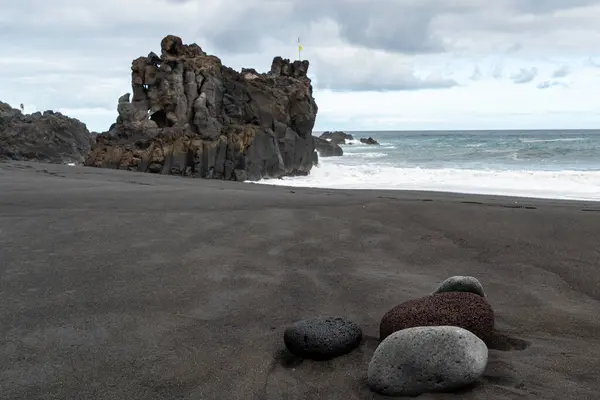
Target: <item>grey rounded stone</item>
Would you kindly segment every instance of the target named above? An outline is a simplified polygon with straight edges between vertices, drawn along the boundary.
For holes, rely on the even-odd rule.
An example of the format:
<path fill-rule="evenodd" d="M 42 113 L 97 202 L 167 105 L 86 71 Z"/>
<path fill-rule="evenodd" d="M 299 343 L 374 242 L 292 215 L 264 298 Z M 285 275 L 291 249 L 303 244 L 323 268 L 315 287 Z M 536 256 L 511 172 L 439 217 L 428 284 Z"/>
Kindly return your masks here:
<path fill-rule="evenodd" d="M 469 292 L 477 294 L 486 298 L 484 290 L 482 285 L 477 278 L 470 276 L 454 276 L 444 280 L 436 290 L 432 294 L 440 293 L 445 292 Z"/>
<path fill-rule="evenodd" d="M 303 320 L 295 323 L 287 328 L 284 333 L 284 342 L 287 348 L 291 353 L 301 357 L 316 360 L 324 360 L 333 358 L 348 353 L 360 344 L 362 337 L 362 330 L 357 324 L 347 318 L 330 316 L 331 317 L 321 317 Z"/>
<path fill-rule="evenodd" d="M 368 385 L 375 392 L 390 396 L 415 396 L 427 392 L 450 391 L 464 387 L 474 382 L 483 375 L 488 359 L 488 349 L 484 342 L 472 333 L 462 328 L 450 326 L 433 326 L 431 327 L 415 327 L 398 331 L 387 337 L 377 348 L 368 366 Z"/>

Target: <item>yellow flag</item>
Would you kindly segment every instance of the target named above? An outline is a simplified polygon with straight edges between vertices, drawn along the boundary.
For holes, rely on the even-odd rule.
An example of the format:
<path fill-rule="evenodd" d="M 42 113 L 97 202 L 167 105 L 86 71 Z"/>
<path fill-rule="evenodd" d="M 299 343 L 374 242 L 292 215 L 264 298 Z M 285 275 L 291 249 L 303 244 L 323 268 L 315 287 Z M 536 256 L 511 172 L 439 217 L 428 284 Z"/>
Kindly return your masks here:
<path fill-rule="evenodd" d="M 303 50 L 303 46 L 301 45 L 298 46 L 299 51 L 302 51 Z"/>

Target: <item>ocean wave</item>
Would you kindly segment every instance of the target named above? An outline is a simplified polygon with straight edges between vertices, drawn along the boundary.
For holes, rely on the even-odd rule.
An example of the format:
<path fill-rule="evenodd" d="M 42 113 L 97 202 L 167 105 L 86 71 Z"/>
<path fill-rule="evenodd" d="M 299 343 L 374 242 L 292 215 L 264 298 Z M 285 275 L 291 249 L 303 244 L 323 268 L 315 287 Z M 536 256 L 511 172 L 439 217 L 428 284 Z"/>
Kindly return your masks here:
<path fill-rule="evenodd" d="M 571 142 L 582 141 L 586 140 L 586 138 L 582 138 L 576 137 L 578 138 L 563 138 L 543 139 L 518 139 L 523 143 L 535 143 L 554 142 Z"/>
<path fill-rule="evenodd" d="M 362 146 L 366 146 L 368 145 L 359 141 L 361 140 L 357 139 L 352 139 L 354 140 L 346 140 L 344 144 L 341 145 L 355 145 Z"/>
<path fill-rule="evenodd" d="M 381 158 L 386 157 L 389 155 L 387 153 L 379 152 L 367 152 L 355 153 L 347 152 L 349 153 L 344 153 L 344 157 L 350 157 L 359 158 L 357 157 L 364 158 Z"/>
<path fill-rule="evenodd" d="M 486 145 L 488 143 L 474 143 L 470 144 L 466 144 L 465 147 L 474 148 L 476 148 L 481 147 Z"/>
<path fill-rule="evenodd" d="M 262 180 L 260 184 L 271 184 L 289 186 L 340 189 L 414 190 L 517 196 L 561 199 L 600 200 L 600 171 L 577 171 L 573 170 L 553 171 L 518 170 L 484 170 L 478 169 L 402 167 L 373 163 L 354 165 L 345 164 L 328 157 L 312 170 L 310 175 L 303 177 L 295 177 L 273 180 Z"/>
<path fill-rule="evenodd" d="M 360 142 L 360 140 L 355 139 L 353 140 L 348 140 L 344 143 L 340 143 L 339 145 L 344 148 L 360 147 L 363 148 L 373 147 L 382 148 L 393 149 L 398 147 L 395 144 L 387 142 L 379 142 L 379 145 L 367 144 Z"/>

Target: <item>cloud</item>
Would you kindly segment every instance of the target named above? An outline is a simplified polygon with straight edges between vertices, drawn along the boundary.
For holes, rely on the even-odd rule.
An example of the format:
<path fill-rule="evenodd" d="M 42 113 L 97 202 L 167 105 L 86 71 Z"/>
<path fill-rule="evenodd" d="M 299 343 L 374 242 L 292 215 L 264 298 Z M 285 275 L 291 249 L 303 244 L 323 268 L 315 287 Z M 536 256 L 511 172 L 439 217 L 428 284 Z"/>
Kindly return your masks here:
<path fill-rule="evenodd" d="M 522 43 L 516 43 L 507 48 L 508 49 L 504 52 L 507 54 L 513 54 L 518 53 L 521 49 L 522 51 L 523 47 Z"/>
<path fill-rule="evenodd" d="M 405 54 L 425 54 L 446 51 L 446 45 L 441 35 L 436 32 L 433 26 L 438 14 L 449 9 L 442 1 L 395 1 L 381 0 L 377 2 L 332 0 L 327 1 L 303 0 L 273 1 L 266 6 L 264 1 L 253 0 L 234 4 L 237 11 L 234 27 L 225 25 L 215 31 L 210 38 L 222 49 L 252 51 L 251 43 L 260 43 L 262 37 L 269 36 L 277 37 L 290 42 L 296 35 L 307 36 L 316 42 L 322 38 L 313 36 L 308 28 L 313 24 L 331 20 L 337 25 L 340 39 L 349 45 Z"/>
<path fill-rule="evenodd" d="M 348 80 L 345 85 L 343 80 L 337 79 L 333 80 L 327 75 L 316 87 L 338 91 L 378 91 L 382 92 L 389 91 L 407 91 L 429 89 L 444 89 L 453 87 L 459 85 L 455 80 L 449 79 L 438 78 L 434 76 L 430 76 L 423 78 L 418 77 L 413 74 L 407 74 L 403 76 L 395 76 L 387 78 L 374 76 L 373 79 Z"/>
<path fill-rule="evenodd" d="M 534 80 L 538 73 L 538 69 L 536 67 L 532 67 L 528 69 L 522 67 L 518 72 L 511 75 L 510 78 L 513 82 L 517 84 L 521 84 L 528 83 Z"/>
<path fill-rule="evenodd" d="M 539 89 L 546 89 L 557 86 L 564 86 L 564 84 L 560 82 L 556 81 L 545 81 L 535 86 Z"/>
<path fill-rule="evenodd" d="M 418 71 L 410 58 L 396 54 L 379 51 L 373 51 L 362 49 L 356 49 L 346 50 L 332 47 L 323 49 L 315 55 L 315 68 L 313 72 L 316 76 L 315 87 L 337 91 L 407 91 L 427 89 L 438 89 L 449 88 L 459 85 L 456 81 L 447 77 L 439 68 Z"/>
<path fill-rule="evenodd" d="M 476 81 L 482 79 L 482 73 L 479 67 L 480 66 L 475 66 L 472 73 L 470 77 L 471 80 Z"/>
<path fill-rule="evenodd" d="M 494 79 L 501 79 L 503 76 L 503 67 L 502 63 L 496 63 L 493 68 L 492 75 Z"/>
<path fill-rule="evenodd" d="M 590 57 L 585 61 L 586 65 L 596 68 L 600 68 L 600 62 L 596 61 L 591 57 Z"/>
<path fill-rule="evenodd" d="M 563 65 L 557 69 L 552 73 L 552 78 L 561 78 L 565 77 L 569 75 L 570 71 L 569 67 L 567 65 Z"/>
<path fill-rule="evenodd" d="M 562 10 L 580 8 L 598 4 L 597 0 L 546 0 L 542 1 L 536 0 L 514 0 L 513 5 L 517 11 L 535 14 L 547 14 L 556 12 Z"/>

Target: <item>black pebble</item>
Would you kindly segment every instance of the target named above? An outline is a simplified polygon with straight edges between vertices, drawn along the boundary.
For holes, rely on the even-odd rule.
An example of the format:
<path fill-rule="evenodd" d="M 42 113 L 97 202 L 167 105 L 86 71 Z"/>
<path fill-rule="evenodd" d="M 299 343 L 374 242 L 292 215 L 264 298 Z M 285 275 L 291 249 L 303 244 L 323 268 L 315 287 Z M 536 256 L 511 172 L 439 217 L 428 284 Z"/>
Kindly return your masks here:
<path fill-rule="evenodd" d="M 284 342 L 287 349 L 293 354 L 305 358 L 316 360 L 325 360 L 337 357 L 350 352 L 360 344 L 362 337 L 362 330 L 355 322 L 343 317 L 319 317 L 300 321 L 287 328 L 284 333 Z"/>

